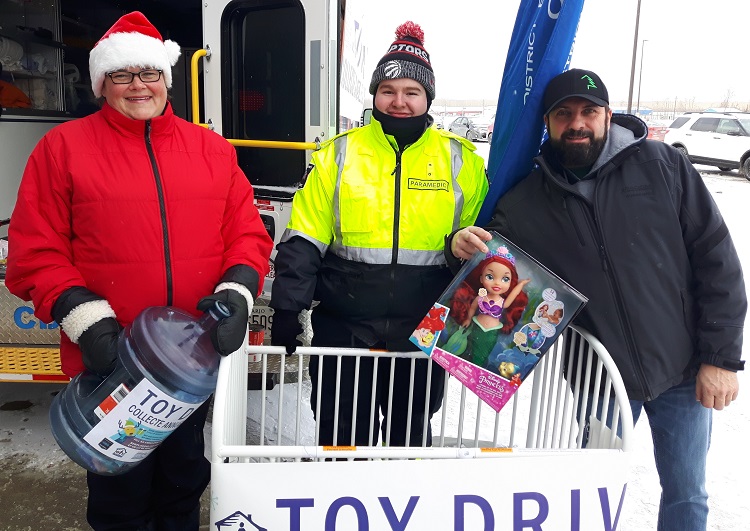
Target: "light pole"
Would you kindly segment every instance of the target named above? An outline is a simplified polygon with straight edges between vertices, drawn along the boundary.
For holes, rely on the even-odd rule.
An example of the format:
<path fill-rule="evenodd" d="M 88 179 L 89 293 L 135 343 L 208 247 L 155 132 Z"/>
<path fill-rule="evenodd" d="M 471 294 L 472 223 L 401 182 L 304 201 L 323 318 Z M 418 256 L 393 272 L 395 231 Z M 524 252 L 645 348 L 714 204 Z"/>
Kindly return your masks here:
<path fill-rule="evenodd" d="M 637 101 L 636 114 L 639 114 L 640 106 L 641 83 L 642 79 L 642 73 L 643 59 L 645 48 L 644 49 L 645 44 L 648 40 L 643 38 L 641 46 L 641 54 L 639 72 L 639 79 L 638 92 Z"/>
<path fill-rule="evenodd" d="M 634 36 L 633 52 L 632 57 L 628 102 L 627 107 L 627 113 L 630 114 L 632 110 L 632 103 L 634 79 L 636 58 L 637 56 L 637 51 L 638 33 L 640 13 L 641 0 L 637 0 L 637 9 Z"/>

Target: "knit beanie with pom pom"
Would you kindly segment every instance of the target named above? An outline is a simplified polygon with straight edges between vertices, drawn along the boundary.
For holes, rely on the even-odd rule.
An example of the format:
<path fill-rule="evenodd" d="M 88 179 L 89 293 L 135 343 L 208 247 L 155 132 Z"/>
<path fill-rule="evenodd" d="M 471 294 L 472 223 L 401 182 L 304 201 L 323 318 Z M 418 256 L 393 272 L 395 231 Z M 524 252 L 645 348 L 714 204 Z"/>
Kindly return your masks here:
<path fill-rule="evenodd" d="M 399 26 L 396 30 L 396 39 L 383 57 L 379 61 L 373 74 L 369 89 L 370 94 L 375 95 L 379 83 L 387 79 L 411 78 L 424 85 L 429 103 L 435 98 L 435 77 L 430 62 L 429 55 L 424 48 L 424 33 L 418 24 L 408 21 Z"/>

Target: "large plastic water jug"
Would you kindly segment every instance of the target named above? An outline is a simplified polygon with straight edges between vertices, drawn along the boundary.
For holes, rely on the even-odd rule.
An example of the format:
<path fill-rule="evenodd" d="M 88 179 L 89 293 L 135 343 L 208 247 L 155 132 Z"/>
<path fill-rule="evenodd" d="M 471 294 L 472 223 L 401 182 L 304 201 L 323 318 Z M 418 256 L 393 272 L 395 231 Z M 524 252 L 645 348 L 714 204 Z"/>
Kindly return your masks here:
<path fill-rule="evenodd" d="M 50 411 L 51 431 L 62 450 L 75 462 L 89 471 L 104 475 L 120 474 L 136 466 L 194 411 L 210 397 L 216 387 L 219 357 L 211 342 L 209 333 L 220 319 L 229 315 L 226 306 L 218 304 L 198 319 L 183 311 L 172 307 L 150 307 L 143 311 L 118 337 L 118 359 L 114 371 L 104 379 L 87 371 L 76 376 L 53 400 Z"/>

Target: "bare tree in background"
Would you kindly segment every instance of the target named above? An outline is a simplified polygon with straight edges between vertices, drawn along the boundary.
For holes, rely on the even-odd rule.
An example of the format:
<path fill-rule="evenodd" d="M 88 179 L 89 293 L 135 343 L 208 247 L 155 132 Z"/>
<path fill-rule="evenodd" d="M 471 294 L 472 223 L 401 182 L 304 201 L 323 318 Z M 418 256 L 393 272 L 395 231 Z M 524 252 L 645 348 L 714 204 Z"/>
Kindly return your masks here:
<path fill-rule="evenodd" d="M 722 100 L 720 107 L 723 108 L 727 108 L 732 107 L 731 102 L 732 101 L 734 97 L 734 93 L 731 89 L 727 89 Z"/>
<path fill-rule="evenodd" d="M 656 105 L 657 110 L 661 112 L 670 112 L 672 111 L 674 106 L 674 102 L 672 100 L 668 99 L 664 99 L 657 102 Z"/>
<path fill-rule="evenodd" d="M 683 112 L 697 111 L 698 110 L 696 106 L 696 103 L 694 95 L 693 97 L 681 101 L 680 103 L 682 107 Z"/>

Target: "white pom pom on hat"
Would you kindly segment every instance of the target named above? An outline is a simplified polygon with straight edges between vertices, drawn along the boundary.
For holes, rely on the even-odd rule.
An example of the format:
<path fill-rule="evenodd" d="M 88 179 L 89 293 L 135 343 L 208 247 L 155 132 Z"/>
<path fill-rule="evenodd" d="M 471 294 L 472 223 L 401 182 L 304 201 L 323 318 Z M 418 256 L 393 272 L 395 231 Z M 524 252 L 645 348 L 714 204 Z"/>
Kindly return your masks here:
<path fill-rule="evenodd" d="M 171 67 L 176 64 L 181 52 L 178 44 L 170 40 L 164 40 L 159 32 L 141 12 L 135 11 L 123 16 L 104 34 L 91 51 L 89 57 L 89 68 L 93 93 L 97 98 L 101 96 L 105 75 L 109 72 L 129 67 L 147 67 L 162 70 L 167 89 L 172 87 L 172 76 Z"/>

